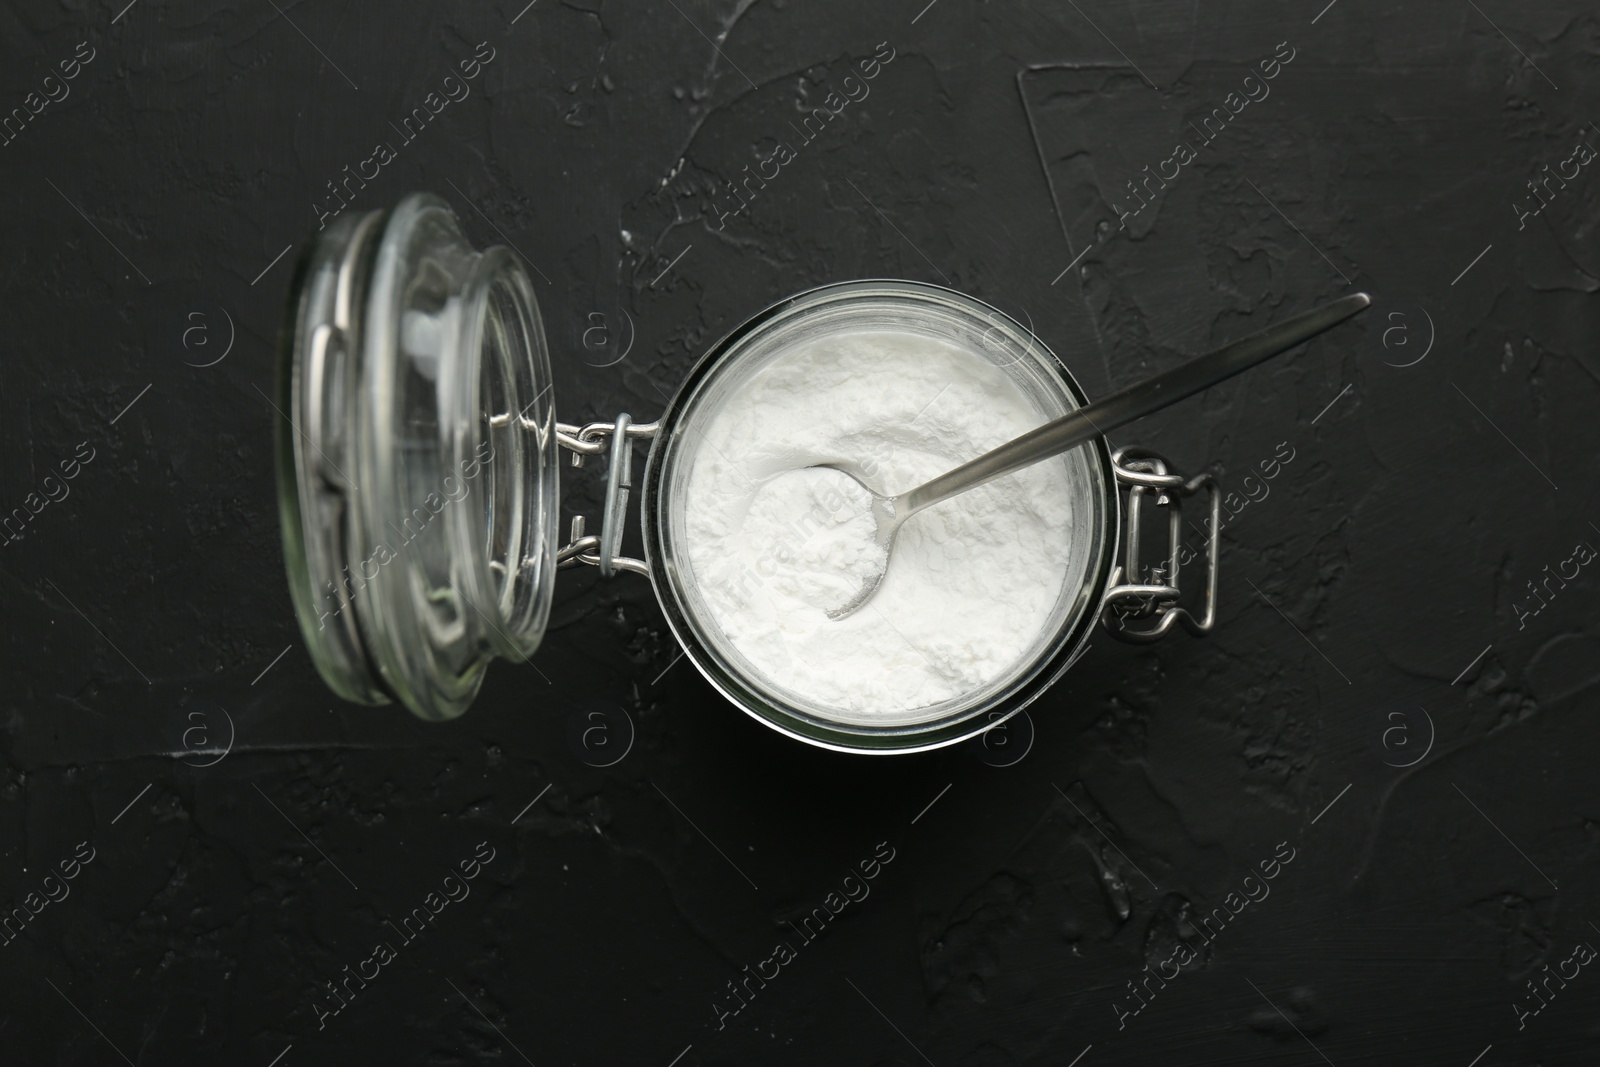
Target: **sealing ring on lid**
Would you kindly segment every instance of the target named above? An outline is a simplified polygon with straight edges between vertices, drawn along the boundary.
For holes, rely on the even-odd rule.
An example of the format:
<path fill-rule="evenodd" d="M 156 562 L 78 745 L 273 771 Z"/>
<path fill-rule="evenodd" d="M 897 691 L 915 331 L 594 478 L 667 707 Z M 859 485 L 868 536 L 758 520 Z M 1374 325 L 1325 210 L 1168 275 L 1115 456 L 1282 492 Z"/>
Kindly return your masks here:
<path fill-rule="evenodd" d="M 558 448 L 548 349 L 528 274 L 508 249 L 473 250 L 444 200 L 413 193 L 388 212 L 344 216 L 314 236 L 297 266 L 281 349 L 278 440 L 279 507 L 290 588 L 300 626 L 320 675 L 341 697 L 368 705 L 399 701 L 424 719 L 458 716 L 474 698 L 491 658 L 527 659 L 539 645 L 548 619 L 555 568 Z"/>

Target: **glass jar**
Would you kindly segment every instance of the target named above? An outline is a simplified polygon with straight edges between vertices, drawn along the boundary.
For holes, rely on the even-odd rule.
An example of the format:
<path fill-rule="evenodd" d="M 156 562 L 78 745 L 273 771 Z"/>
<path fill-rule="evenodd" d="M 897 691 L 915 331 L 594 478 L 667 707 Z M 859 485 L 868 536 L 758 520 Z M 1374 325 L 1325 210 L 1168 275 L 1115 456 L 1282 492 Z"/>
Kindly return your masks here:
<path fill-rule="evenodd" d="M 527 660 L 544 634 L 557 569 L 594 564 L 606 578 L 627 572 L 646 576 L 685 656 L 733 705 L 788 736 L 834 750 L 885 753 L 922 751 L 974 737 L 1022 710 L 1068 670 L 1099 622 L 1120 639 L 1151 641 L 1179 624 L 1199 635 L 1214 623 L 1220 496 L 1210 475 L 1184 479 L 1147 450 L 1110 451 L 1101 438 L 1061 456 L 1072 498 L 1071 565 L 1048 625 L 1011 669 L 979 689 L 938 705 L 893 714 L 845 714 L 778 688 L 745 660 L 711 616 L 686 556 L 684 495 L 703 428 L 739 386 L 797 341 L 834 331 L 888 329 L 960 343 L 1002 369 L 1047 419 L 1088 402 L 1067 369 L 1031 331 L 982 301 L 938 286 L 890 279 L 839 283 L 791 296 L 745 322 L 700 358 L 656 422 L 635 424 L 628 414 L 581 425 L 556 421 L 548 348 L 531 284 L 518 259 L 503 246 L 474 251 L 444 200 L 412 193 L 390 211 L 344 216 L 314 237 L 297 264 L 282 342 L 278 451 L 280 512 L 291 595 L 318 673 L 340 697 L 367 705 L 397 701 L 425 719 L 452 719 L 470 705 L 491 659 Z M 591 457 L 606 461 L 606 496 L 598 534 L 576 517 L 564 544 L 558 535 L 559 458 L 564 451 L 578 467 Z M 1180 605 L 1182 501 L 1204 492 L 1209 524 L 1197 610 Z M 650 444 L 639 494 L 645 559 L 619 554 L 633 475 L 633 441 Z M 1139 559 L 1150 506 L 1167 512 L 1163 561 L 1147 574 Z"/>

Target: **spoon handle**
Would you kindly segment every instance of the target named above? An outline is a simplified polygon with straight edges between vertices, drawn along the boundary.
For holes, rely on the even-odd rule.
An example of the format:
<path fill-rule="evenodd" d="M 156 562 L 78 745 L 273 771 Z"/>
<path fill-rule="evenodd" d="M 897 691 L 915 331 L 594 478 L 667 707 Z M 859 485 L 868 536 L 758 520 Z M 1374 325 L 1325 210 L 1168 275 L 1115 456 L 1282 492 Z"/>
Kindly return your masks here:
<path fill-rule="evenodd" d="M 894 515 L 901 521 L 915 512 L 981 484 L 1060 453 L 1206 389 L 1290 349 L 1348 319 L 1368 307 L 1372 301 L 1365 293 L 1351 294 L 1277 324 L 1114 393 L 1033 430 L 894 498 Z"/>

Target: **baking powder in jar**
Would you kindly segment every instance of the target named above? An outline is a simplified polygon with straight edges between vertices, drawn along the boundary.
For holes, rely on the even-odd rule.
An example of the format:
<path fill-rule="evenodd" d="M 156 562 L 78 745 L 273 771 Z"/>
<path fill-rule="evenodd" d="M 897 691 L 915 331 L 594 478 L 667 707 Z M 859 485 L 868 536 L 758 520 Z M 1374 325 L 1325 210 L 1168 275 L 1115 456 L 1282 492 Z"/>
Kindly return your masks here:
<path fill-rule="evenodd" d="M 829 619 L 882 563 L 865 492 L 843 473 L 802 468 L 847 460 L 863 469 L 866 483 L 887 496 L 908 490 L 1059 415 L 1041 411 L 1005 371 L 968 347 L 902 329 L 839 330 L 795 341 L 726 395 L 699 428 L 683 504 L 688 563 L 712 621 L 764 682 L 814 705 L 859 717 L 879 714 L 897 718 L 974 693 L 1019 666 L 1052 625 L 1065 581 L 1082 566 L 1071 558 L 1072 500 L 1064 458 L 1051 458 L 916 513 L 899 531 L 883 583 L 868 604 L 844 619 Z"/>

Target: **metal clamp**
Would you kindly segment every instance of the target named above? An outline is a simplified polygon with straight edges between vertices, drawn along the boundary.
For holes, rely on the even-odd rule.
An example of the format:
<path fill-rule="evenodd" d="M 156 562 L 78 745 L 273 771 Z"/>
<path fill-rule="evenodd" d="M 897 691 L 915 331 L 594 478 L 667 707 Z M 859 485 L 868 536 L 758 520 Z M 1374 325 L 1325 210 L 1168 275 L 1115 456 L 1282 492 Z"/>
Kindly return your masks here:
<path fill-rule="evenodd" d="M 597 566 L 604 577 L 612 577 L 622 570 L 649 576 L 649 567 L 644 561 L 619 555 L 631 484 L 633 439 L 651 439 L 657 430 L 659 423 L 633 424 L 630 415 L 622 413 L 612 423 L 596 422 L 581 426 L 557 422 L 557 442 L 571 452 L 571 466 L 583 467 L 587 456 L 603 454 L 610 450 L 604 506 L 599 536 L 585 534 L 585 518 L 579 514 L 572 519 L 569 543 L 557 549 L 557 568 L 567 568 L 583 564 Z"/>
<path fill-rule="evenodd" d="M 1212 630 L 1216 616 L 1221 494 L 1215 479 L 1208 473 L 1189 479 L 1170 471 L 1166 460 L 1147 449 L 1123 448 L 1113 453 L 1112 460 L 1117 482 L 1128 490 L 1128 520 L 1123 563 L 1114 568 L 1101 611 L 1102 622 L 1115 638 L 1142 644 L 1157 640 L 1179 622 L 1193 635 L 1202 636 Z M 1199 619 L 1180 604 L 1180 556 L 1183 550 L 1182 500 L 1204 490 L 1208 495 L 1209 528 L 1206 533 L 1204 589 Z M 1140 549 L 1144 510 L 1152 506 L 1167 508 L 1169 552 L 1166 562 L 1153 568 L 1154 582 L 1141 582 Z M 1154 625 L 1129 625 L 1145 619 L 1155 619 Z"/>

